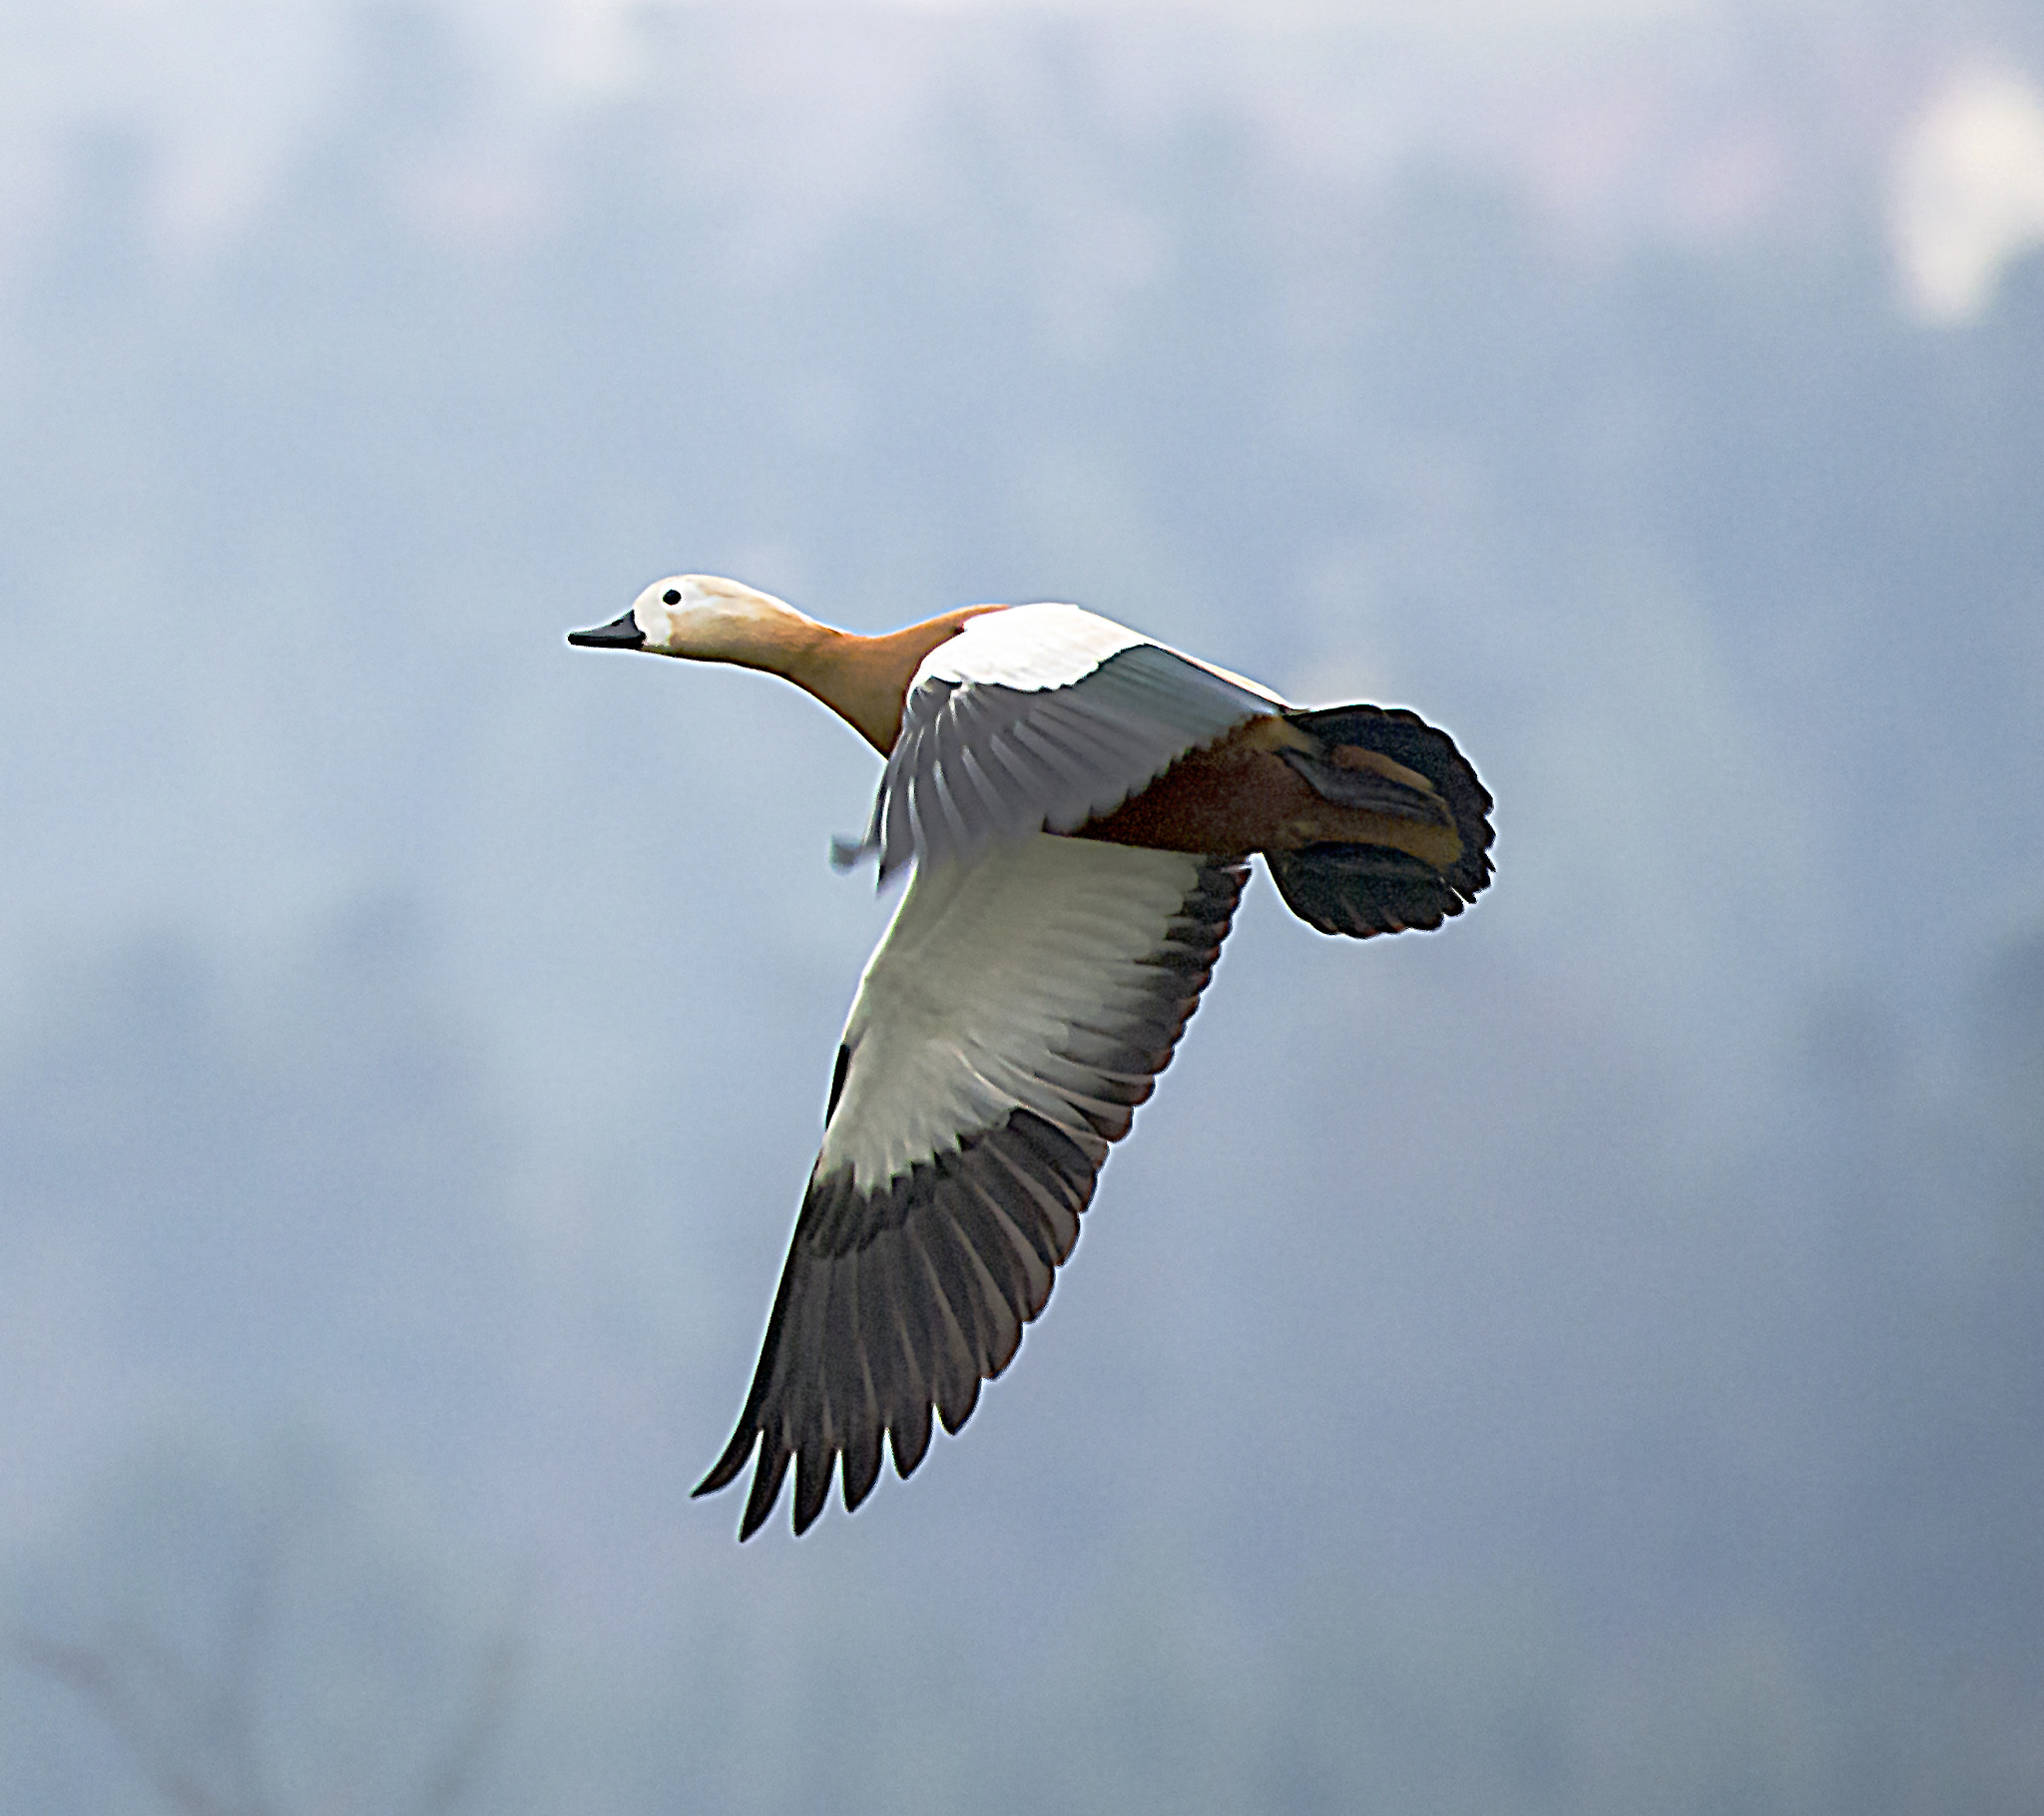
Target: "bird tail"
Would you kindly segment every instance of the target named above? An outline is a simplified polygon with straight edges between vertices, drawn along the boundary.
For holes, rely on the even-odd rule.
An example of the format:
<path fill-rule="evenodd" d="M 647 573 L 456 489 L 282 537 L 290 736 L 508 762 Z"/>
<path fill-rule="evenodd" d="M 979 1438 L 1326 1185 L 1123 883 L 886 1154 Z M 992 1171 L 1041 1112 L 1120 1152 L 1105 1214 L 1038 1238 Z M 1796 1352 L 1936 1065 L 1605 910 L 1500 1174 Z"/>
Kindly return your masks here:
<path fill-rule="evenodd" d="M 1321 842 L 1292 851 L 1267 853 L 1274 879 L 1290 911 L 1320 931 L 1362 937 L 1383 932 L 1435 929 L 1473 900 L 1491 879 L 1491 797 L 1450 737 L 1406 710 L 1359 704 L 1284 713 L 1287 720 L 1319 742 L 1321 756 L 1288 749 L 1280 754 L 1325 800 L 1382 816 L 1398 844 Z"/>

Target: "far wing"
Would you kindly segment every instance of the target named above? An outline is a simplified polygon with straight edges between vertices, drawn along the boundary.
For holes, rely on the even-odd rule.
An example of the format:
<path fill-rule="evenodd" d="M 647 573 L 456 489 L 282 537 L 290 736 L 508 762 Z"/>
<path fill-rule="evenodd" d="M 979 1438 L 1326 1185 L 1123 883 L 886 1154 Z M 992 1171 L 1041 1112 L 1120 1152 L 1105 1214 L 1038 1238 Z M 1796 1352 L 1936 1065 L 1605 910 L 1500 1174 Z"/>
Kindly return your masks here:
<path fill-rule="evenodd" d="M 1070 832 L 1141 790 L 1181 756 L 1285 703 L 1256 685 L 1168 649 L 1075 606 L 1046 604 L 1016 607 L 975 618 L 925 660 L 910 686 L 901 730 L 887 763 L 864 842 L 839 861 L 877 852 L 882 881 L 913 857 L 926 864 L 970 856 L 994 840 L 1013 840 L 1037 831 Z"/>
<path fill-rule="evenodd" d="M 868 965 L 843 1036 L 821 1149 L 808 1184 L 748 1399 L 730 1445 L 697 1494 L 726 1488 L 760 1452 L 739 1536 L 749 1538 L 770 1514 L 791 1460 L 796 1470 L 793 1529 L 801 1534 L 821 1512 L 840 1455 L 844 1506 L 856 1509 L 877 1479 L 884 1433 L 901 1477 L 915 1470 L 929 1445 L 932 1408 L 954 1434 L 974 1410 L 981 1383 L 1005 1369 L 1073 1246 L 1109 1144 L 1126 1134 L 1199 1001 L 1240 897 L 1246 869 L 1213 859 L 1041 835 L 991 848 L 974 864 L 922 865 Z"/>

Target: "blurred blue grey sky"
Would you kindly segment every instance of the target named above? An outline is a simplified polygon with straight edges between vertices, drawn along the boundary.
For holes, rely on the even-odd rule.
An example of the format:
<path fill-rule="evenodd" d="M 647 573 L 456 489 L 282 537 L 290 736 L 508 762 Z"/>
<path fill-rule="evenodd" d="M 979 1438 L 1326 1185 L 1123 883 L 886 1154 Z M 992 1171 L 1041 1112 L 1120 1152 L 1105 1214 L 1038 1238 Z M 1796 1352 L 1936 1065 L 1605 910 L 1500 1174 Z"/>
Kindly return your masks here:
<path fill-rule="evenodd" d="M 287 1557 L 262 1632 L 274 1808 L 385 1808 L 459 1711 L 445 1686 L 511 1628 L 525 1659 L 471 1787 L 475 1808 L 2029 1811 L 2043 1801 L 2044 1146 L 2044 30 L 2026 7 L 1845 4 L 686 6 L 15 4 L 0 15 L 0 1581 L 17 1633 L 157 1633 L 196 1681 L 260 1560 Z M 734 1547 L 735 1507 L 686 1501 L 737 1409 L 818 1128 L 836 1029 L 890 903 L 823 860 L 867 810 L 872 756 L 791 688 L 562 646 L 665 571 L 728 572 L 858 630 L 987 599 L 1073 598 L 1306 699 L 1410 704 L 1452 730 L 1498 797 L 1497 885 L 1443 934 L 1339 948 L 1292 922 L 1259 882 L 1184 1051 L 1107 1171 L 1074 1267 L 966 1433 L 853 1517 Z M 0 1660 L 0 1801 L 25 1810 L 163 1808 L 91 1707 L 24 1656 Z"/>

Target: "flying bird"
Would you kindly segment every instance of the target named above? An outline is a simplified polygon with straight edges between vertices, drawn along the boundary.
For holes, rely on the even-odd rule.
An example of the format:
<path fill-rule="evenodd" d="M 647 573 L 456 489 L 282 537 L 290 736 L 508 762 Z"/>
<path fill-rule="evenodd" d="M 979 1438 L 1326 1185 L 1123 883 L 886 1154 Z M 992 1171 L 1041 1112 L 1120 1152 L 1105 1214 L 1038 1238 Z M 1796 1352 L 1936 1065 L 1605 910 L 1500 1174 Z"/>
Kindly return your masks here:
<path fill-rule="evenodd" d="M 784 677 L 837 712 L 886 759 L 864 840 L 834 850 L 840 866 L 871 855 L 883 880 L 912 868 L 910 883 L 863 973 L 835 1058 L 821 1137 L 745 1405 L 730 1444 L 695 1494 L 727 1488 L 757 1455 L 740 1540 L 766 1522 L 794 1463 L 793 1531 L 801 1535 L 821 1513 L 840 1457 L 843 1506 L 854 1511 L 875 1486 L 885 1438 L 902 1479 L 924 1459 L 934 1414 L 954 1435 L 1013 1356 L 1073 1248 L 1110 1144 L 1125 1135 L 1198 1005 L 1259 852 L 1289 909 L 1321 932 L 1359 937 L 1441 926 L 1488 884 L 1491 798 L 1449 737 L 1408 711 L 1358 704 L 1304 711 L 1261 685 L 1067 603 L 969 607 L 882 637 L 842 633 L 734 580 L 687 574 L 654 583 L 614 623 L 569 635 L 570 644 L 740 665 Z"/>

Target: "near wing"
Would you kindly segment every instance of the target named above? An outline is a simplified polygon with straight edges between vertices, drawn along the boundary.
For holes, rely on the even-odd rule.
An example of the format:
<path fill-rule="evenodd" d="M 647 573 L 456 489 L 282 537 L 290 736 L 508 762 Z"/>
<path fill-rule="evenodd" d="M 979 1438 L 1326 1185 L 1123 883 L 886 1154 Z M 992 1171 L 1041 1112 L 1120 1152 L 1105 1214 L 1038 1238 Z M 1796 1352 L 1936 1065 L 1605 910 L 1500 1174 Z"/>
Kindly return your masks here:
<path fill-rule="evenodd" d="M 899 736 L 887 762 L 864 842 L 837 855 L 843 864 L 877 851 L 882 881 L 913 857 L 925 864 L 971 856 L 987 843 L 1044 830 L 1070 832 L 1136 793 L 1183 755 L 1285 703 L 1272 694 L 1071 605 L 1018 606 L 975 618 L 924 661 L 910 687 Z"/>
<path fill-rule="evenodd" d="M 770 1514 L 791 1459 L 796 1467 L 793 1531 L 802 1533 L 820 1513 L 840 1454 L 844 1506 L 856 1509 L 876 1481 L 885 1432 L 901 1477 L 916 1469 L 930 1440 L 932 1406 L 954 1434 L 974 1410 L 980 1385 L 1007 1366 L 1072 1249 L 1108 1145 L 1126 1133 L 1199 1001 L 1239 900 L 1246 868 L 1201 857 L 1040 835 L 994 846 L 972 865 L 922 863 L 864 975 L 843 1036 L 820 1151 L 805 1194 L 748 1399 L 729 1447 L 696 1494 L 724 1489 L 760 1450 L 740 1537 L 749 1538 Z"/>

